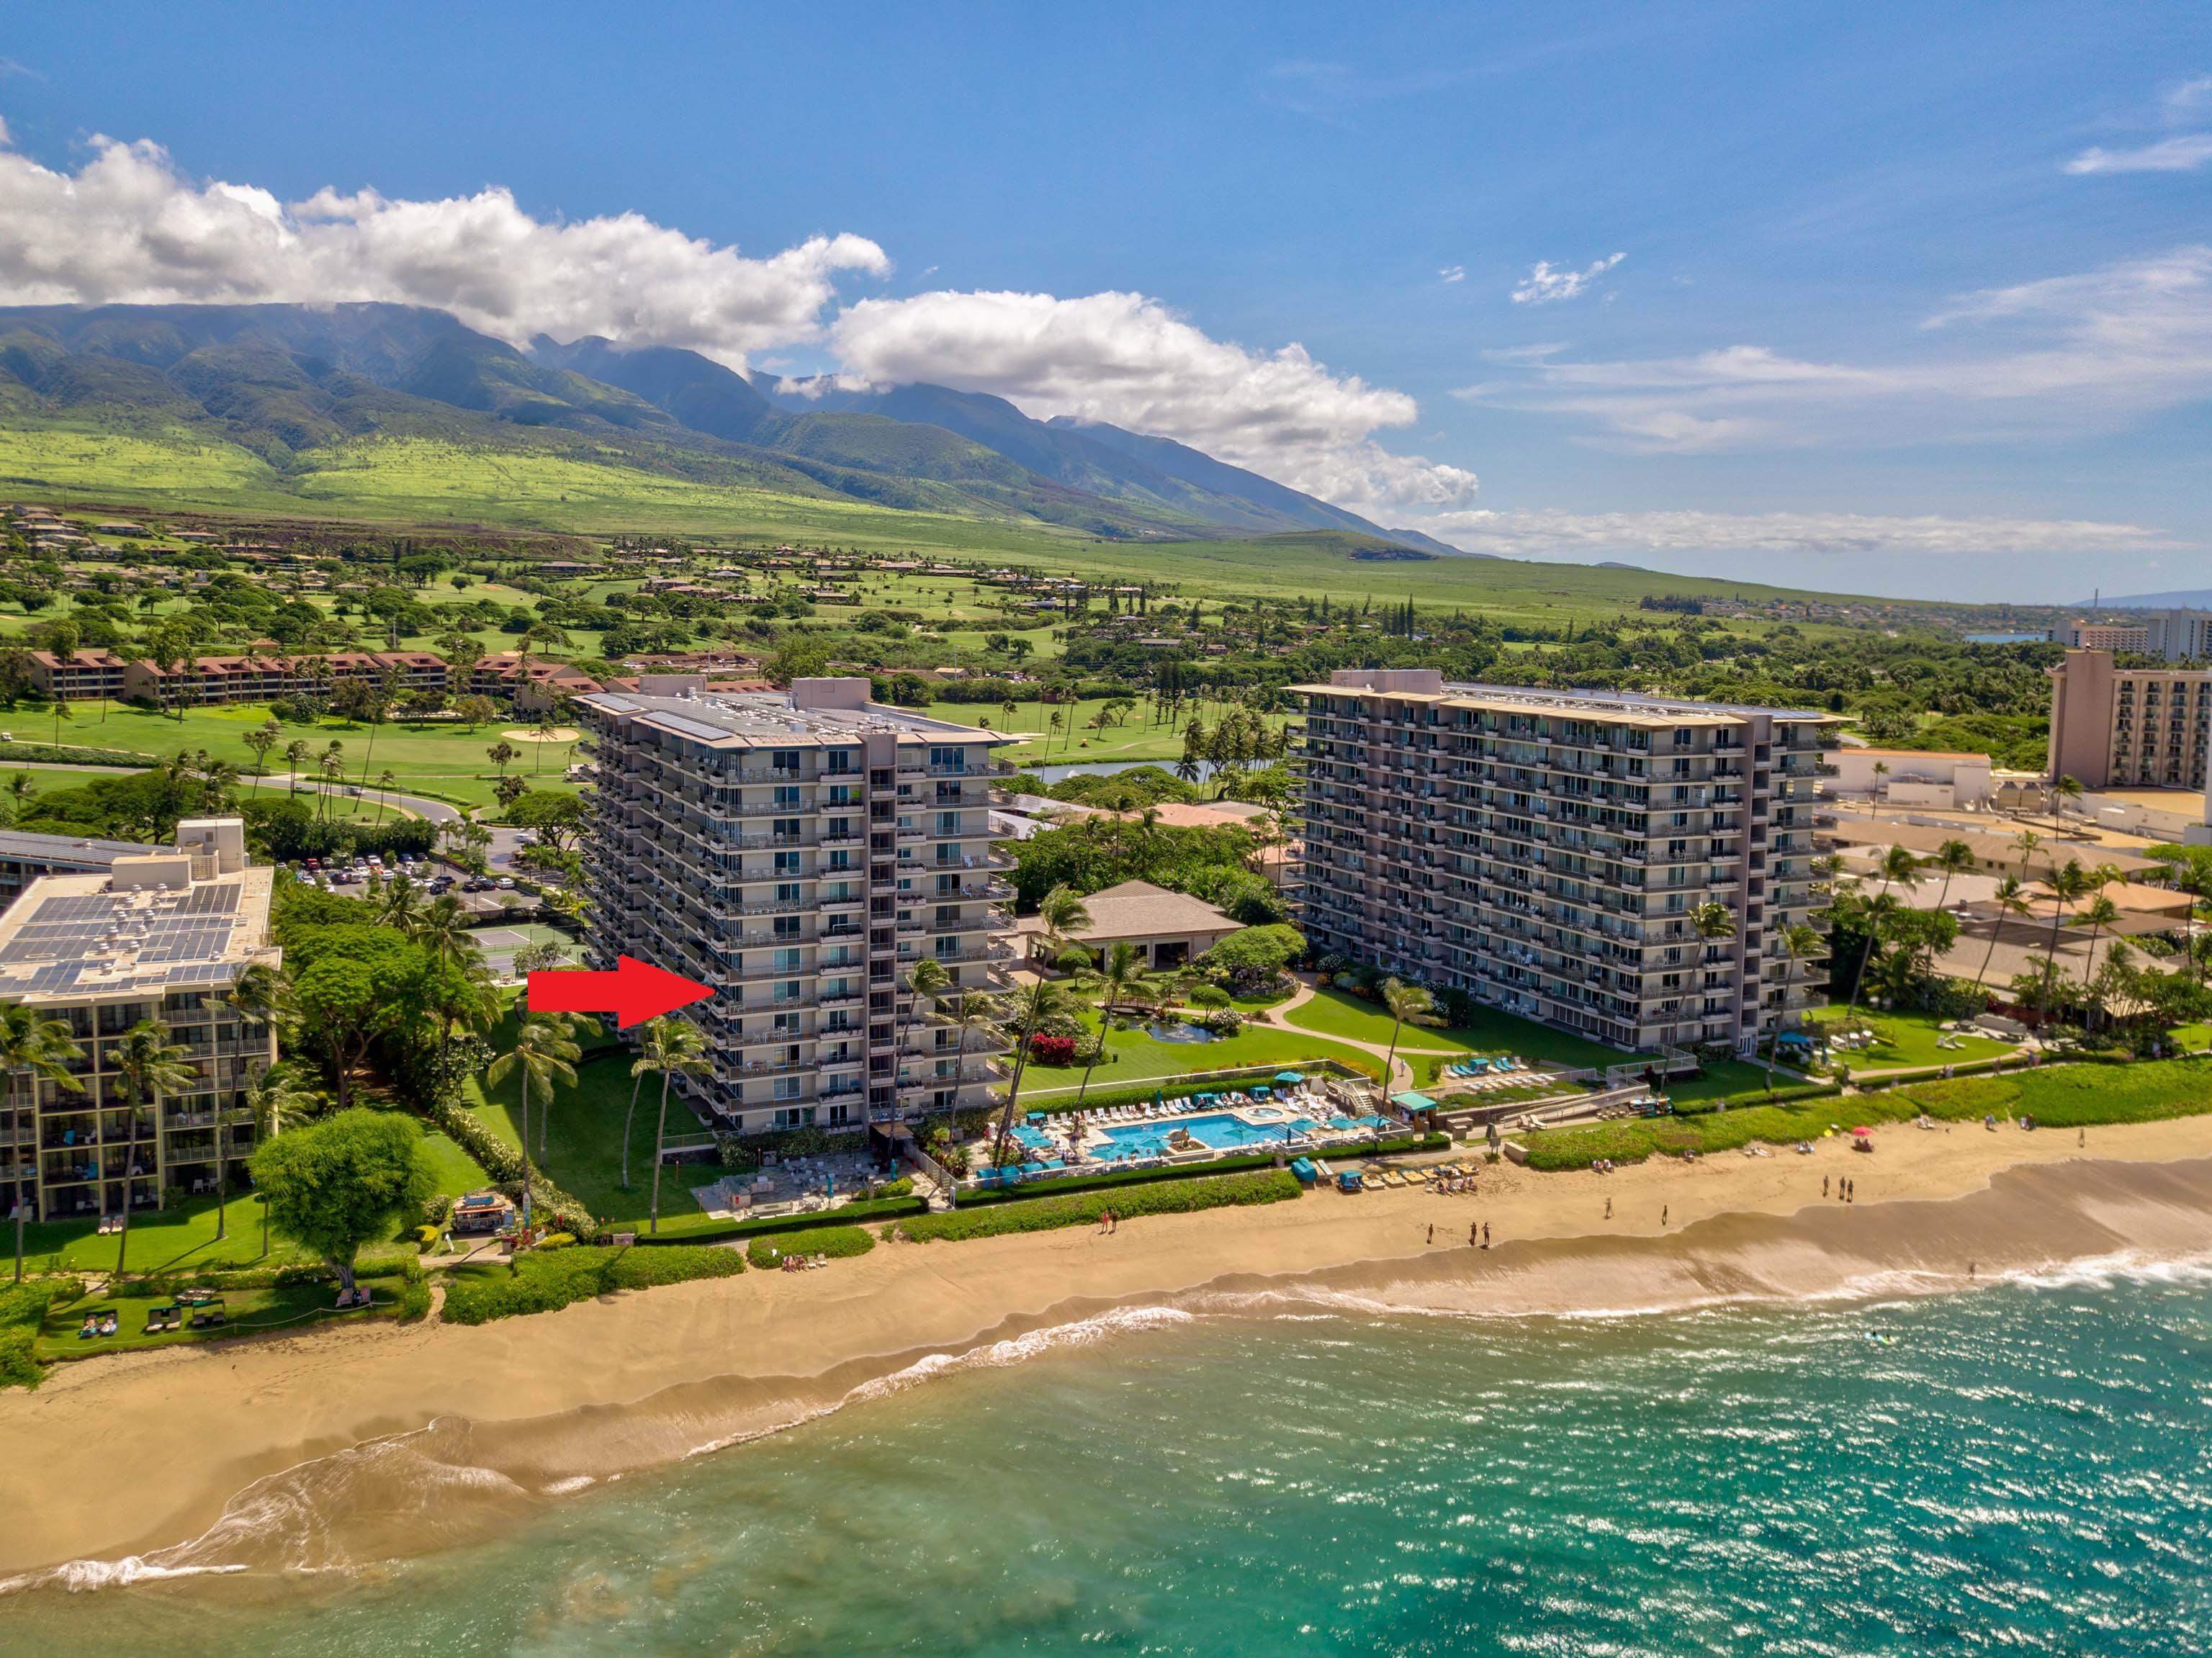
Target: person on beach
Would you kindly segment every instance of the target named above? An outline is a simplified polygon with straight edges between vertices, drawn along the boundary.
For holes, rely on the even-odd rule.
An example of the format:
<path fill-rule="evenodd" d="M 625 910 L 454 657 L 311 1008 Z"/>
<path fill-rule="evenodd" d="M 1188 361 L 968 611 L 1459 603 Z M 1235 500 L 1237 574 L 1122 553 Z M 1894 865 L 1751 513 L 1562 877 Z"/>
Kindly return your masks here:
<path fill-rule="evenodd" d="M 1823 1199 L 1826 1199 L 1830 1194 L 1830 1187 L 1831 1179 L 1830 1175 L 1823 1175 Z"/>
<path fill-rule="evenodd" d="M 1613 1217 L 1613 1201 L 1609 1195 L 1606 1200 L 1605 1213 L 1604 1218 L 1610 1220 Z"/>
<path fill-rule="evenodd" d="M 1430 1224 L 1427 1229 L 1427 1244 L 1433 1247 L 1435 1234 L 1435 1227 L 1433 1224 Z"/>
<path fill-rule="evenodd" d="M 1469 1247 L 1475 1247 L 1479 1240 L 1479 1224 L 1471 1222 L 1470 1225 Z"/>
<path fill-rule="evenodd" d="M 1662 1204 L 1662 1228 L 1668 1224 L 1668 1206 Z"/>
<path fill-rule="evenodd" d="M 1491 1247 L 1490 1230 L 1489 1224 L 1485 1222 L 1482 1228 L 1482 1242 L 1481 1246 L 1485 1250 Z"/>

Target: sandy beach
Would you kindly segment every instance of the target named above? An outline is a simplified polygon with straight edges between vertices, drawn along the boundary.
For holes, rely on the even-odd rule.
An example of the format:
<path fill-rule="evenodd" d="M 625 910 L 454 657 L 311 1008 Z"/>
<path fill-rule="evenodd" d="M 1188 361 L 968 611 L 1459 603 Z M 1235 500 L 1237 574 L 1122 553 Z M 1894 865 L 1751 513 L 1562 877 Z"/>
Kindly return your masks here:
<path fill-rule="evenodd" d="M 2087 1132 L 1884 1127 L 1870 1157 L 1827 1140 L 1813 1154 L 1652 1163 L 1605 1175 L 1491 1168 L 1474 1197 L 1398 1189 L 1131 1222 L 1110 1237 L 1088 1228 L 960 1243 L 895 1244 L 805 1276 L 763 1272 L 633 1294 L 473 1328 L 432 1325 L 235 1343 L 59 1367 L 38 1392 L 0 1394 L 0 1573 L 149 1554 L 168 1562 L 307 1564 L 433 1547 L 521 1504 L 781 1427 L 965 1356 L 1007 1359 L 1058 1330 L 1108 1331 L 1165 1302 L 1203 1311 L 1258 1311 L 1285 1300 L 1478 1316 L 1643 1312 L 1738 1297 L 1802 1297 L 1939 1289 L 2121 1252 L 2182 1254 L 2203 1248 L 2212 1202 L 2212 1116 Z M 1855 1181 L 1856 1203 L 1822 1198 L 1822 1177 Z M 1468 1247 L 1471 1224 L 1488 1224 L 1492 1248 Z"/>

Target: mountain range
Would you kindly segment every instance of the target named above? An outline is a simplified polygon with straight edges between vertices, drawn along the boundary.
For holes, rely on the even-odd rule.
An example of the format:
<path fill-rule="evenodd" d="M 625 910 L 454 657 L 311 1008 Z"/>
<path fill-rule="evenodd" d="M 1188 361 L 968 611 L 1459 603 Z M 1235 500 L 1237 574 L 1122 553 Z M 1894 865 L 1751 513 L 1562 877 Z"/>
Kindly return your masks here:
<path fill-rule="evenodd" d="M 1002 398 L 924 384 L 864 391 L 797 387 L 744 375 L 690 349 L 539 338 L 523 349 L 471 330 L 444 312 L 397 304 L 0 307 L 0 425 L 194 434 L 246 450 L 279 474 L 312 470 L 337 446 L 373 437 L 426 438 L 496 450 L 529 450 L 689 480 L 862 501 L 878 506 L 1048 524 L 1106 538 L 1179 540 L 1329 531 L 1369 556 L 1457 552 L 1415 532 L 1394 531 L 1182 444 L 1105 425 L 1031 418 Z"/>

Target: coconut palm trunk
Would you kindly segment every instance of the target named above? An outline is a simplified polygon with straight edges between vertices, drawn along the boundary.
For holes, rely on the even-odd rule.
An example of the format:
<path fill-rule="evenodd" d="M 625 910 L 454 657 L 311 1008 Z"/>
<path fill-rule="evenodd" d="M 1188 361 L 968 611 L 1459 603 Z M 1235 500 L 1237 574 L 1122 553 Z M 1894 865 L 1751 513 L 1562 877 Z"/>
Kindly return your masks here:
<path fill-rule="evenodd" d="M 649 1234 L 657 1236 L 659 1194 L 668 1102 L 673 1072 L 672 1068 L 663 1070 L 655 1141 L 649 1215 Z"/>
<path fill-rule="evenodd" d="M 629 1175 L 630 1147 L 634 1128 L 635 1113 L 641 1089 L 643 1072 L 634 1074 L 633 1092 L 625 1117 L 621 1184 L 623 1190 L 631 1188 Z"/>

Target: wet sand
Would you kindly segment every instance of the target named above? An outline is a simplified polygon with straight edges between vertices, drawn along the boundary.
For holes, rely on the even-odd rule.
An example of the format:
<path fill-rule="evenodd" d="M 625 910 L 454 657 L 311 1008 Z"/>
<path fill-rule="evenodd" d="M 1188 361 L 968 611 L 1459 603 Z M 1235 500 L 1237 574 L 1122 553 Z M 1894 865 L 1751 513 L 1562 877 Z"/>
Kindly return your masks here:
<path fill-rule="evenodd" d="M 2212 1226 L 2212 1118 L 2090 1130 L 2084 1149 L 2073 1131 L 1883 1127 L 1871 1157 L 1824 1141 L 1814 1154 L 1651 1163 L 1606 1175 L 1488 1169 L 1476 1197 L 1395 1189 L 1127 1223 L 1112 1237 L 1087 1228 L 959 1243 L 894 1244 L 804 1276 L 763 1272 L 628 1295 L 482 1327 L 380 1327 L 60 1366 L 38 1392 L 0 1394 L 0 1576 L 65 1562 L 148 1555 L 172 1567 L 356 1562 L 457 1542 L 547 1497 L 781 1427 L 958 1363 L 1012 1363 L 1039 1344 L 1111 1333 L 1158 1312 L 1259 1312 L 1287 1303 L 1472 1316 L 1631 1314 L 1740 1298 L 1912 1293 L 2123 1254 L 2154 1257 L 2202 1252 Z M 1855 1180 L 1856 1204 L 1821 1199 L 1822 1176 Z M 1489 1224 L 1492 1248 L 1467 1247 L 1475 1222 Z"/>

